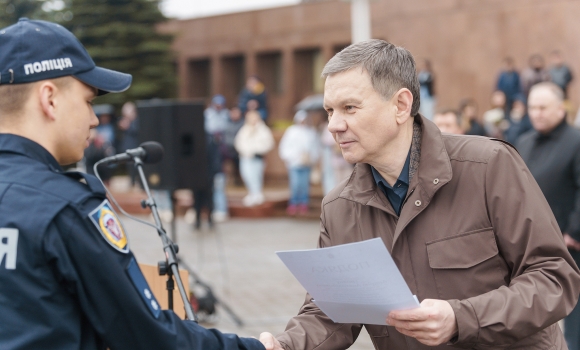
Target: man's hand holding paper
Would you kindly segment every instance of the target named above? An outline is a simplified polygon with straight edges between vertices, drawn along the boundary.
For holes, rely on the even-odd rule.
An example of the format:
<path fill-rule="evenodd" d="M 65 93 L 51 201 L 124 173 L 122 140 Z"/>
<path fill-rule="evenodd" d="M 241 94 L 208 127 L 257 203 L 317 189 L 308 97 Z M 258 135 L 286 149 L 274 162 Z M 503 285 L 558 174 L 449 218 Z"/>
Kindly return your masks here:
<path fill-rule="evenodd" d="M 457 334 L 457 326 L 455 314 L 451 306 L 447 301 L 430 299 L 426 299 L 421 302 L 421 307 L 416 309 L 392 311 L 387 318 L 386 323 L 396 328 L 401 333 L 417 339 L 422 343 L 431 346 L 436 346 L 447 342 Z"/>

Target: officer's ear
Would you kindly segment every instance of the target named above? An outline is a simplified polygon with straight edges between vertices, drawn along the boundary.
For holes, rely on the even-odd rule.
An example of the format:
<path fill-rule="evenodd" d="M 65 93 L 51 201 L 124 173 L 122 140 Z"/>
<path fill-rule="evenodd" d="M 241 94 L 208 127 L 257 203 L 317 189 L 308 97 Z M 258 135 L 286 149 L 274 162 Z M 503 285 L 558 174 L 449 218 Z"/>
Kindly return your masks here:
<path fill-rule="evenodd" d="M 36 90 L 38 94 L 39 98 L 40 106 L 44 114 L 48 118 L 52 121 L 56 120 L 57 113 L 56 112 L 58 105 L 58 101 L 62 94 L 60 87 L 52 81 L 46 80 L 38 83 Z"/>

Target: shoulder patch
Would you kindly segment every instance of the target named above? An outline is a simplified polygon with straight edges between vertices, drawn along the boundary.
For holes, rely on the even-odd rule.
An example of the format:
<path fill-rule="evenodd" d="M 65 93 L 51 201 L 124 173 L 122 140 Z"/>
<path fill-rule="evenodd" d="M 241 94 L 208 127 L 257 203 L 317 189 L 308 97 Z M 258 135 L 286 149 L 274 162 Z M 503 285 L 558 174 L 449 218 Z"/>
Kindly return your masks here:
<path fill-rule="evenodd" d="M 123 227 L 115 212 L 113 210 L 108 200 L 104 200 L 102 204 L 92 211 L 89 215 L 90 220 L 94 223 L 98 230 L 106 241 L 115 249 L 123 253 L 128 253 L 129 249 L 128 239 L 126 235 Z"/>

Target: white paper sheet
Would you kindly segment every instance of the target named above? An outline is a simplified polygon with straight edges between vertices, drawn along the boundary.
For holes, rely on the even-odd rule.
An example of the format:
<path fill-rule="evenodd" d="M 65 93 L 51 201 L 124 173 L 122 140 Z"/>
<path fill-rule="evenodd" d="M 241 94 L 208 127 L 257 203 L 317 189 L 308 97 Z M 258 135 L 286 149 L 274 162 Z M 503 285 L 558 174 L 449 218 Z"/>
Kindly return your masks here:
<path fill-rule="evenodd" d="M 370 240 L 320 249 L 276 252 L 279 257 L 314 299 L 314 303 L 329 317 L 336 323 L 353 323 L 386 325 L 386 318 L 389 312 L 393 310 L 410 309 L 420 307 L 418 301 L 412 294 L 380 237 Z"/>

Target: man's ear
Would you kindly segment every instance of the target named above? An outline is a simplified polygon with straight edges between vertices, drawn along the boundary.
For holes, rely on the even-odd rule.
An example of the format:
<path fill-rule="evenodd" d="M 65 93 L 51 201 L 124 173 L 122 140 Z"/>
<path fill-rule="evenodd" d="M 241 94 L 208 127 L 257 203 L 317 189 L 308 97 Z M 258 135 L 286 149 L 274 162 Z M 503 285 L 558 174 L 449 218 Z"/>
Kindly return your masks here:
<path fill-rule="evenodd" d="M 566 108 L 563 103 L 562 103 L 560 107 L 560 117 L 563 119 L 567 118 L 566 117 L 567 112 Z"/>
<path fill-rule="evenodd" d="M 394 104 L 396 108 L 396 119 L 398 124 L 404 124 L 410 117 L 413 101 L 413 96 L 410 90 L 406 88 L 402 88 L 394 94 L 393 99 Z"/>
<path fill-rule="evenodd" d="M 39 98 L 40 106 L 43 112 L 45 117 L 52 121 L 56 120 L 57 115 L 56 110 L 58 106 L 58 102 L 59 90 L 57 86 L 53 82 L 49 81 L 42 81 L 37 87 L 37 91 Z"/>

